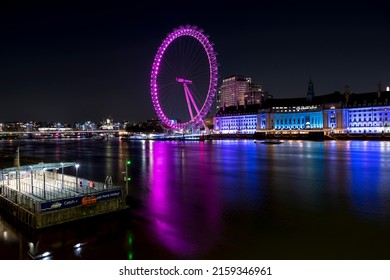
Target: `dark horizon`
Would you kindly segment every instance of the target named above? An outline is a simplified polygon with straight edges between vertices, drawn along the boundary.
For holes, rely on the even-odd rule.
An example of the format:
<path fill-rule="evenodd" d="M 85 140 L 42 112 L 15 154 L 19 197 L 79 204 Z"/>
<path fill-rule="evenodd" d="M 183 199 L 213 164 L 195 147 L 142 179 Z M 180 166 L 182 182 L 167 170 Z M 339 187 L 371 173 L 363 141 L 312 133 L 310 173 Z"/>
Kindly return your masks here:
<path fill-rule="evenodd" d="M 150 97 L 149 80 L 152 62 L 159 46 L 167 34 L 181 25 L 195 25 L 205 30 L 215 45 L 219 67 L 219 86 L 224 77 L 236 74 L 248 76 L 276 98 L 302 97 L 306 95 L 308 81 L 311 76 L 316 96 L 338 91 L 342 92 L 345 85 L 351 86 L 351 92 L 359 93 L 376 91 L 377 84 L 381 83 L 384 89 L 390 85 L 390 54 L 388 50 L 389 42 L 390 18 L 388 14 L 390 4 L 386 1 L 371 1 L 367 3 L 342 3 L 331 1 L 316 4 L 315 8 L 309 1 L 268 3 L 248 2 L 244 5 L 198 2 L 189 7 L 173 1 L 164 4 L 147 1 L 135 4 L 119 1 L 110 1 L 110 3 L 61 1 L 52 2 L 45 1 L 37 3 L 0 4 L 0 31 L 2 35 L 0 74 L 0 90 L 2 109 L 0 115 L 0 121 L 55 121 L 70 123 L 78 121 L 99 120 L 111 115 L 116 121 L 125 120 L 137 122 L 156 117 Z"/>

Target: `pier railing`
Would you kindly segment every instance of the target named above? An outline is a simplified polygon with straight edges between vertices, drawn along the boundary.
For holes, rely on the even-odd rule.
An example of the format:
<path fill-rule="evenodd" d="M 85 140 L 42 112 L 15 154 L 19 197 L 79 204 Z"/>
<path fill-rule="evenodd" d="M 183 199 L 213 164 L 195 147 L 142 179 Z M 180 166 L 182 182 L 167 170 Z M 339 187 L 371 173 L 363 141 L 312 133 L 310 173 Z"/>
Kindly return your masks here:
<path fill-rule="evenodd" d="M 71 176 L 60 173 L 35 166 L 29 169 L 23 168 L 13 168 L 5 170 L 1 170 L 0 179 L 0 207 L 16 218 L 24 224 L 32 228 L 41 228 L 81 219 L 107 213 L 118 211 L 127 208 L 126 199 L 127 192 L 125 187 L 113 185 L 111 177 L 107 176 L 104 183 L 91 181 L 77 176 Z"/>
<path fill-rule="evenodd" d="M 44 178 L 43 175 L 35 174 L 33 178 L 26 176 L 19 178 L 14 177 L 0 178 L 0 195 L 6 198 L 16 204 L 32 212 L 38 212 L 54 210 L 76 206 L 81 206 L 85 204 L 85 198 L 88 198 L 89 203 L 99 200 L 106 200 L 112 198 L 123 198 L 125 193 L 122 187 L 107 183 L 97 182 L 93 182 L 86 179 L 67 175 L 56 174 L 51 172 L 46 172 Z"/>

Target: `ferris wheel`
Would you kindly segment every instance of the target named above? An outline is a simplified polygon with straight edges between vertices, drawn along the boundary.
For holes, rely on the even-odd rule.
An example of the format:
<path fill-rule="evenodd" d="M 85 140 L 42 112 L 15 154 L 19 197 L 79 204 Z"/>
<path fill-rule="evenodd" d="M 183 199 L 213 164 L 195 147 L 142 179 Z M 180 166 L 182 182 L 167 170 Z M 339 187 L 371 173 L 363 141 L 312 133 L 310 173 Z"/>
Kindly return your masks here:
<path fill-rule="evenodd" d="M 155 110 L 163 126 L 174 131 L 184 131 L 204 125 L 204 120 L 213 103 L 217 88 L 218 78 L 218 68 L 216 56 L 212 44 L 202 30 L 194 26 L 186 25 L 188 26 L 181 26 L 169 33 L 160 46 L 154 59 L 152 67 L 150 84 L 152 101 Z"/>

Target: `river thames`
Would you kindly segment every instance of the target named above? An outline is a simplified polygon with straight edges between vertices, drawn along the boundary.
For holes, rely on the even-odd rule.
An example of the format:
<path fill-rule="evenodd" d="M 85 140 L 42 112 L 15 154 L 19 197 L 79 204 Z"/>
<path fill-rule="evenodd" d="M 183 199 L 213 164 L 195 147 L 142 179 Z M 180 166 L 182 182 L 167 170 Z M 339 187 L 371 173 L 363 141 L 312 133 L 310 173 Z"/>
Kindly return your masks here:
<path fill-rule="evenodd" d="M 34 232 L 20 228 L 0 211 L 0 259 L 19 260 L 34 257 L 65 260 L 72 259 L 102 260 L 106 259 L 123 260 L 129 259 L 142 260 L 165 259 L 195 260 L 220 259 L 293 259 L 297 260 L 390 259 L 390 142 L 369 141 L 287 141 L 278 145 L 267 145 L 251 140 L 190 141 L 145 141 L 93 140 L 63 141 L 0 141 L 0 151 L 13 153 L 19 145 L 21 156 L 44 158 L 45 162 L 60 161 L 79 162 L 79 177 L 103 181 L 111 175 L 114 184 L 124 186 L 123 175 L 126 159 L 131 159 L 129 191 L 131 195 L 130 208 L 122 212 Z"/>

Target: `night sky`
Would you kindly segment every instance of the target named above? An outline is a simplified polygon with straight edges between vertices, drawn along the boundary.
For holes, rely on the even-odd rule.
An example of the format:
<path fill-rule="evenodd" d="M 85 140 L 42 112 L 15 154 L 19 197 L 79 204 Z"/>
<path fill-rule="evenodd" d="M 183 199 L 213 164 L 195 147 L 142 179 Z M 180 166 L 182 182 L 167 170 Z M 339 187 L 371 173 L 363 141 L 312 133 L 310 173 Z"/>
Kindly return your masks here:
<path fill-rule="evenodd" d="M 316 96 L 341 91 L 348 84 L 355 93 L 375 91 L 377 83 L 381 83 L 383 87 L 390 86 L 390 1 L 367 1 L 351 4 L 341 1 L 241 1 L 157 1 L 105 1 L 69 1 L 1 1 L 0 8 L 0 122 L 11 121 L 57 121 L 62 122 L 97 121 L 110 115 L 117 121 L 126 120 L 138 122 L 155 117 L 149 90 L 149 77 L 153 60 L 159 46 L 168 33 L 180 25 L 195 25 L 205 30 L 218 53 L 220 83 L 225 76 L 240 74 L 250 77 L 276 98 L 305 96 L 309 77 L 313 80 Z"/>

